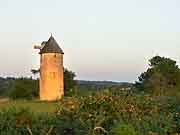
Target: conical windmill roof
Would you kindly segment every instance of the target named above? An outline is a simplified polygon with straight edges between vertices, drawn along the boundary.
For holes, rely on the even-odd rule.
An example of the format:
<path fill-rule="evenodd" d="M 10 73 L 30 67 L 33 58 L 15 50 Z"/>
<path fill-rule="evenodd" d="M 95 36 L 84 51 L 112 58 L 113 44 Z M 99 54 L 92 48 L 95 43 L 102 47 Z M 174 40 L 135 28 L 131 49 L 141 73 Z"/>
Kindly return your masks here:
<path fill-rule="evenodd" d="M 51 36 L 47 42 L 42 42 L 42 46 L 44 43 L 44 47 L 40 50 L 40 54 L 47 53 L 59 53 L 64 54 L 63 50 L 62 50 L 52 35 Z"/>

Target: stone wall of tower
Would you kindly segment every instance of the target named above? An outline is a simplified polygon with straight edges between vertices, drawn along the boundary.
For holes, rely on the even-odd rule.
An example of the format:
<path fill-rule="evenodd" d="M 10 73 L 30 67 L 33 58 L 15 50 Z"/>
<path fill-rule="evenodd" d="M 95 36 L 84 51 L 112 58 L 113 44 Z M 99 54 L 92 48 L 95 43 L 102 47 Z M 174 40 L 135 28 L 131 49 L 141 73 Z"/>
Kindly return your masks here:
<path fill-rule="evenodd" d="M 44 100 L 51 101 L 59 99 L 64 95 L 64 80 L 63 63 L 63 54 L 57 53 L 43 53 L 42 55 L 41 53 L 40 70 L 40 100 Z"/>

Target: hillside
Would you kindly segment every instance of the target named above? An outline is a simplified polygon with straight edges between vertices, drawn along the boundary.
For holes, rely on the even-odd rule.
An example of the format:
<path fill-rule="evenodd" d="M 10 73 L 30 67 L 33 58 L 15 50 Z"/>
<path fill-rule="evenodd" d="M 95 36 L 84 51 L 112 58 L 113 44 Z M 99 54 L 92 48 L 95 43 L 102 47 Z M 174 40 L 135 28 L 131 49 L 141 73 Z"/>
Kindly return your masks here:
<path fill-rule="evenodd" d="M 86 90 L 90 90 L 94 91 L 96 90 L 111 89 L 116 90 L 125 89 L 129 89 L 133 87 L 133 83 L 124 82 L 120 82 L 106 81 L 92 81 L 78 80 L 77 83 L 77 89 L 83 90 L 82 89 Z"/>

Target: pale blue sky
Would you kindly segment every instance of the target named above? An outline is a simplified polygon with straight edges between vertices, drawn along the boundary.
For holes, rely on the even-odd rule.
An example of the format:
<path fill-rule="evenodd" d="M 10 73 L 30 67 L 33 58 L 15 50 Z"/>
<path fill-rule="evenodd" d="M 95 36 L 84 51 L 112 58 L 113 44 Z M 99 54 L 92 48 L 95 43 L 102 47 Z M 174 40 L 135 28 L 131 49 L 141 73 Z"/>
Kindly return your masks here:
<path fill-rule="evenodd" d="M 146 70 L 148 61 L 149 59 L 157 54 L 175 59 L 179 65 L 180 61 L 180 0 L 0 0 L 0 59 L 1 63 L 0 68 L 0 76 L 26 76 L 31 74 L 30 71 L 31 68 L 37 68 L 39 64 L 39 59 L 37 51 L 33 50 L 32 44 L 47 40 L 51 31 L 65 53 L 64 62 L 65 67 L 74 71 L 77 75 L 77 79 L 96 80 L 132 81 L 135 81 L 140 73 Z"/>

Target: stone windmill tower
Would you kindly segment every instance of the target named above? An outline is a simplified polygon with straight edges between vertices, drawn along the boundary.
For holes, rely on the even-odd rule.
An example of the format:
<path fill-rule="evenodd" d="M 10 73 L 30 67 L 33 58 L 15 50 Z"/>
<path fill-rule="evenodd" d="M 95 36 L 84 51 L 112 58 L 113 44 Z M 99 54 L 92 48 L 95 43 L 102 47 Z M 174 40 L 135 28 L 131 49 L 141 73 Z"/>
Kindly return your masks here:
<path fill-rule="evenodd" d="M 51 36 L 48 41 L 46 41 L 42 42 L 40 46 L 35 45 L 34 48 L 34 49 L 38 49 L 40 50 L 39 55 L 40 53 L 40 90 L 39 94 L 40 96 L 40 100 L 44 100 L 51 101 L 59 99 L 64 95 L 64 80 L 63 61 L 63 54 L 64 54 L 62 50 L 52 35 Z"/>

